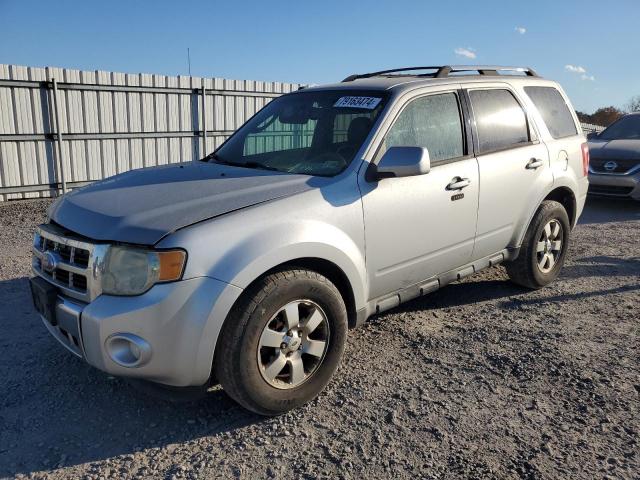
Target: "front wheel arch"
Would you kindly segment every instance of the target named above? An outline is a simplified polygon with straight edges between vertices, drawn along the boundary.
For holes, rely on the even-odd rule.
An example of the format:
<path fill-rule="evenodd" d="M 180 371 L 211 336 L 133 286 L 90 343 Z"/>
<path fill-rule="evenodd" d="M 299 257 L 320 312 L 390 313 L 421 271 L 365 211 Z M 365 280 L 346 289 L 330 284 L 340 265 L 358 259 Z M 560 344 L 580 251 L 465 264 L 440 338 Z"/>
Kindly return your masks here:
<path fill-rule="evenodd" d="M 349 329 L 355 328 L 358 324 L 358 317 L 354 291 L 351 283 L 345 272 L 337 264 L 325 259 L 313 257 L 302 257 L 283 262 L 273 267 L 256 277 L 244 290 L 235 301 L 229 310 L 230 313 L 239 302 L 243 301 L 244 292 L 248 291 L 253 286 L 267 276 L 279 271 L 295 269 L 303 269 L 315 272 L 324 276 L 336 286 L 345 304 L 347 312 L 348 325 Z M 216 361 L 215 354 L 217 350 L 217 345 L 215 345 L 213 359 L 211 366 L 211 374 L 209 384 L 213 385 L 217 383 L 214 366 Z"/>
<path fill-rule="evenodd" d="M 293 269 L 303 269 L 315 272 L 324 276 L 336 286 L 340 293 L 347 309 L 349 324 L 349 328 L 354 328 L 356 325 L 357 310 L 354 290 L 350 280 L 342 268 L 333 262 L 322 258 L 312 257 L 301 257 L 283 262 L 269 269 L 258 276 L 247 286 L 246 290 L 266 276 L 278 271 Z"/>
<path fill-rule="evenodd" d="M 344 350 L 348 328 L 347 323 L 346 307 L 338 289 L 325 277 L 315 272 L 301 269 L 281 269 L 262 276 L 244 292 L 224 323 L 215 353 L 213 372 L 228 395 L 249 410 L 262 415 L 277 415 L 308 402 L 319 394 L 330 380 L 338 366 Z M 328 313 L 327 320 L 332 340 L 327 340 L 328 348 L 322 356 L 321 364 L 308 374 L 313 376 L 299 384 L 283 389 L 276 388 L 268 384 L 260 371 L 260 351 L 262 343 L 260 332 L 263 328 L 271 328 L 285 337 L 305 339 L 296 333 L 300 327 L 297 313 L 294 317 L 297 327 L 288 326 L 294 333 L 283 333 L 282 324 L 269 327 L 270 317 L 275 321 L 283 321 L 270 315 L 282 308 L 281 301 L 285 306 L 302 299 L 301 303 L 314 303 L 321 306 Z M 268 334 L 266 348 L 275 347 L 278 353 L 287 348 L 286 343 L 281 347 L 273 344 L 273 336 Z M 285 350 L 287 357 L 295 356 L 296 352 Z M 258 365 L 252 357 L 254 351 L 258 353 Z M 278 361 L 272 361 L 277 364 L 278 371 L 285 367 Z M 294 350 L 302 348 L 299 344 L 293 344 Z"/>

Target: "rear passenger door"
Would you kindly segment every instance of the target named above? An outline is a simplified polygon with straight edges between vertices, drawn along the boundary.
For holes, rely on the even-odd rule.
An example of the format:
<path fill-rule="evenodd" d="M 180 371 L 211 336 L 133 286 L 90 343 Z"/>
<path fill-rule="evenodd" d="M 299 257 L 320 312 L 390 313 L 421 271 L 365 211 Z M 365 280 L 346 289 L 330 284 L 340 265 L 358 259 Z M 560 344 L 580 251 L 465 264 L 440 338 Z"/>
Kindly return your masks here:
<path fill-rule="evenodd" d="M 517 243 L 517 237 L 522 225 L 528 221 L 531 209 L 536 207 L 546 186 L 553 183 L 547 148 L 541 143 L 521 101 L 510 87 L 503 83 L 477 85 L 466 90 L 472 116 L 475 149 L 479 167 L 480 187 L 477 231 L 473 255 L 474 260 L 485 257 Z"/>

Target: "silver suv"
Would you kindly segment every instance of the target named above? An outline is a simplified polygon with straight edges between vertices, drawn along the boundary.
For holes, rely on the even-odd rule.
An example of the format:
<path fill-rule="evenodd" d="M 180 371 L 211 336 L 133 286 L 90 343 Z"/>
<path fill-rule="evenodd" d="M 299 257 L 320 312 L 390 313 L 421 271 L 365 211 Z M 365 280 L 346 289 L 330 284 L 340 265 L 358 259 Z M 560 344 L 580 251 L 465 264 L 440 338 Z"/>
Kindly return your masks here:
<path fill-rule="evenodd" d="M 303 404 L 319 394 L 335 372 L 343 353 L 347 332 L 370 316 L 426 294 L 480 270 L 504 262 L 511 280 L 530 289 L 544 287 L 558 276 L 568 249 L 570 232 L 582 211 L 587 191 L 588 148 L 573 109 L 558 83 L 542 79 L 529 68 L 485 66 L 445 66 L 398 69 L 352 76 L 337 84 L 303 89 L 273 100 L 202 161 L 131 171 L 69 193 L 51 205 L 48 222 L 37 227 L 33 247 L 32 297 L 48 331 L 70 351 L 105 372 L 168 387 L 207 388 L 217 382 L 244 407 L 263 415 L 275 415 Z"/>

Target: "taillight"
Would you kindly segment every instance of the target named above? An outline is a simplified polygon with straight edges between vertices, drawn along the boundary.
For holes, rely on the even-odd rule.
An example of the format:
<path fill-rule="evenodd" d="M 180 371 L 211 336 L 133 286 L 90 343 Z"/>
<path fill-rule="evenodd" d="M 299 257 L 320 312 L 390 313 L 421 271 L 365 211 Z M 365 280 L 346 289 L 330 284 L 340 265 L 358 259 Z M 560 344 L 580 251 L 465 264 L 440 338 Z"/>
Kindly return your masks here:
<path fill-rule="evenodd" d="M 583 175 L 586 176 L 588 175 L 589 165 L 589 148 L 587 143 L 583 143 L 581 146 L 582 154 L 583 171 Z"/>

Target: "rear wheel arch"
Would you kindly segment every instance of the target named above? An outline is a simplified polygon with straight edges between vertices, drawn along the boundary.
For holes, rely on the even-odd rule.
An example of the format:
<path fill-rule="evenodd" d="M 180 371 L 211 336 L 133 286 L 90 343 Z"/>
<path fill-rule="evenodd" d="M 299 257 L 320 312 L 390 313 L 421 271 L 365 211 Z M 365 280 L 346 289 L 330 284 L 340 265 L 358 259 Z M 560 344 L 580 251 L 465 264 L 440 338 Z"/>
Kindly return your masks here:
<path fill-rule="evenodd" d="M 512 246 L 519 248 L 524 240 L 525 235 L 544 201 L 552 200 L 561 204 L 566 210 L 571 228 L 575 227 L 577 212 L 577 203 L 575 195 L 572 189 L 566 186 L 559 186 L 548 192 L 545 196 L 541 198 L 536 207 L 531 213 L 526 223 L 522 224 L 516 242 L 514 242 Z"/>
<path fill-rule="evenodd" d="M 575 196 L 571 189 L 563 186 L 553 189 L 542 201 L 551 200 L 556 201 L 562 205 L 565 209 L 569 218 L 569 221 L 572 228 L 575 226 L 577 209 L 577 204 Z"/>
<path fill-rule="evenodd" d="M 508 275 L 513 282 L 524 287 L 534 289 L 543 287 L 554 281 L 559 274 L 567 254 L 571 226 L 566 209 L 563 205 L 554 200 L 544 200 L 536 212 L 528 227 L 517 257 L 508 261 L 505 265 Z"/>

